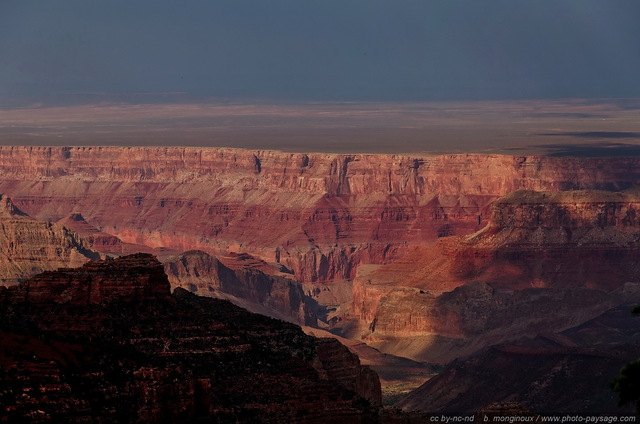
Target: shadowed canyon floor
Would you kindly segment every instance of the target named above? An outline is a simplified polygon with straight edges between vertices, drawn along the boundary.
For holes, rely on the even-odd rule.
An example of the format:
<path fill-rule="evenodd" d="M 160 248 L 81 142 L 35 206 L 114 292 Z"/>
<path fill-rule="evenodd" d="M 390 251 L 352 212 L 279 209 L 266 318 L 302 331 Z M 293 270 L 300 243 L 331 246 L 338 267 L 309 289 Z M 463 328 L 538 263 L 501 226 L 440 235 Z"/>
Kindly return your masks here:
<path fill-rule="evenodd" d="M 640 158 L 599 157 L 592 158 L 463 154 L 438 156 L 410 155 L 313 154 L 202 148 L 2 147 L 0 151 L 0 188 L 11 218 L 4 231 L 10 234 L 17 222 L 28 221 L 32 227 L 62 228 L 86 254 L 73 264 L 63 237 L 50 240 L 56 248 L 47 253 L 34 244 L 29 260 L 35 264 L 62 258 L 56 264 L 36 270 L 76 265 L 98 255 L 117 256 L 139 251 L 156 254 L 163 263 L 171 285 L 205 296 L 227 299 L 249 310 L 306 326 L 307 333 L 336 336 L 382 376 L 386 401 L 419 385 L 450 361 L 538 337 L 562 334 L 630 302 L 640 302 L 640 195 Z M 472 409 L 510 400 L 499 392 L 479 404 L 458 403 Z M 11 281 L 23 280 L 37 271 L 21 267 Z M 11 252 L 11 235 L 1 250 Z M 461 391 L 470 392 L 466 382 L 457 382 Z M 428 410 L 428 404 L 408 404 Z"/>

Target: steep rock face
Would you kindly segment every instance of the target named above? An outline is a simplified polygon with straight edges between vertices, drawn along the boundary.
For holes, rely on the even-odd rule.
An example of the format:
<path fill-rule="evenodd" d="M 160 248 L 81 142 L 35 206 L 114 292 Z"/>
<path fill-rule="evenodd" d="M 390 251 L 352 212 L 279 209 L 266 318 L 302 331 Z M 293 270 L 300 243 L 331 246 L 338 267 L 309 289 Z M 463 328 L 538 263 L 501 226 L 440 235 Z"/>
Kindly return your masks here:
<path fill-rule="evenodd" d="M 158 280 L 163 268 L 152 256 L 139 254 L 108 261 L 100 261 L 73 272 L 69 270 L 48 273 L 44 281 L 39 275 L 22 286 L 4 289 L 0 298 L 0 334 L 4 341 L 0 349 L 1 415 L 11 421 L 34 422 L 192 422 L 199 420 L 222 422 L 386 422 L 387 414 L 374 404 L 380 401 L 380 386 L 376 375 L 359 364 L 358 358 L 335 340 L 322 341 L 306 335 L 296 326 L 247 312 L 225 301 L 199 297 L 179 288 L 170 296 L 167 278 Z M 86 301 L 86 285 L 103 287 L 101 302 Z M 39 297 L 12 295 L 33 286 L 33 281 L 42 282 Z M 117 284 L 105 284 L 105 276 L 132 277 L 119 279 Z M 139 297 L 140 280 L 153 289 Z M 72 296 L 60 295 L 57 288 L 70 285 L 79 287 L 64 290 Z M 122 295 L 123 290 L 136 293 L 136 299 Z M 46 286 L 52 294 L 43 301 Z"/>
<path fill-rule="evenodd" d="M 587 287 L 606 290 L 616 289 L 626 282 L 640 280 L 640 270 L 636 262 L 640 252 L 640 227 L 635 216 L 640 205 L 640 198 L 635 193 L 594 191 L 547 192 L 518 191 L 494 201 L 489 223 L 485 228 L 469 236 L 449 237 L 441 239 L 432 246 L 413 249 L 393 263 L 380 267 L 363 267 L 368 279 L 393 285 L 398 283 L 439 293 L 451 290 L 467 281 L 478 279 L 503 288 L 550 287 Z"/>
<path fill-rule="evenodd" d="M 500 285 L 514 287 L 536 286 L 540 287 L 577 286 L 611 290 L 628 281 L 639 281 L 640 235 L 640 199 L 637 194 L 595 191 L 548 192 L 517 191 L 494 202 L 489 226 L 456 245 L 449 251 L 461 272 Z"/>
<path fill-rule="evenodd" d="M 6 290 L 4 297 L 12 302 L 22 302 L 32 304 L 66 304 L 105 303 L 114 301 L 133 302 L 139 302 L 147 299 L 168 298 L 170 291 L 170 285 L 161 263 L 152 255 L 140 253 L 119 258 L 88 262 L 80 268 L 62 268 L 56 271 L 50 271 L 39 274 L 21 283 Z"/>
<path fill-rule="evenodd" d="M 113 253 L 122 253 L 122 241 L 115 236 L 100 231 L 86 222 L 81 213 L 73 213 L 61 219 L 57 223 L 80 235 L 83 239 L 87 241 L 90 247 L 100 252 Z"/>
<path fill-rule="evenodd" d="M 164 268 L 173 287 L 182 287 L 192 292 L 203 296 L 218 297 L 232 296 L 231 300 L 237 300 L 242 302 L 241 306 L 250 308 L 249 302 L 263 307 L 255 311 L 303 325 L 315 325 L 317 321 L 314 302 L 304 294 L 300 286 L 296 281 L 286 278 L 267 274 L 253 267 L 240 267 L 234 270 L 226 266 L 217 259 L 202 251 L 190 251 L 169 258 L 164 261 Z"/>
<path fill-rule="evenodd" d="M 79 210 L 104 231 L 119 237 L 123 242 L 169 247 L 182 251 L 200 249 L 214 253 L 219 250 L 247 251 L 269 261 L 280 261 L 306 281 L 320 281 L 353 277 L 359 262 L 384 263 L 404 252 L 405 246 L 433 241 L 441 236 L 469 234 L 484 226 L 489 213 L 489 204 L 498 197 L 518 189 L 551 190 L 588 189 L 621 189 L 639 182 L 639 159 L 516 157 L 493 155 L 458 155 L 432 156 L 293 154 L 270 151 L 249 151 L 232 149 L 77 147 L 1 147 L 0 152 L 0 190 L 10 194 L 26 212 L 40 219 L 57 220 Z"/>
<path fill-rule="evenodd" d="M 66 228 L 60 225 L 35 220 L 17 208 L 7 196 L 0 194 L 0 281 L 6 284 L 14 284 L 36 273 L 66 266 L 77 266 L 91 259 L 96 259 L 100 256 L 95 252 L 90 250 L 80 238 Z"/>

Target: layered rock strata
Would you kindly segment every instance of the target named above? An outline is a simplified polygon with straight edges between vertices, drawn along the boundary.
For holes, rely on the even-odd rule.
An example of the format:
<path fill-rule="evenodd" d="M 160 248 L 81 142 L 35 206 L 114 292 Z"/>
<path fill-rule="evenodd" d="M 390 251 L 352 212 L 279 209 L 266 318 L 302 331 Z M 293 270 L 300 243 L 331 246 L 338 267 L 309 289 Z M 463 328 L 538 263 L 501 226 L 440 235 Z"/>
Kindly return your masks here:
<path fill-rule="evenodd" d="M 79 268 L 61 268 L 56 271 L 48 271 L 37 275 L 16 286 L 9 288 L 3 297 L 10 302 L 33 304 L 84 304 L 93 303 L 97 304 L 115 301 L 126 302 L 138 302 L 150 299 L 167 299 L 170 294 L 170 283 L 159 262 L 149 255 L 140 253 L 123 257 L 89 262 Z"/>
<path fill-rule="evenodd" d="M 321 281 L 354 277 L 359 262 L 381 263 L 396 257 L 409 245 L 422 244 L 444 236 L 472 233 L 485 225 L 492 200 L 516 190 L 622 189 L 640 182 L 640 161 L 636 158 L 552 158 L 540 156 L 460 155 L 428 156 L 301 154 L 231 149 L 116 147 L 1 147 L 0 152 L 0 190 L 10 194 L 21 208 L 36 218 L 56 221 L 78 210 L 102 231 L 117 236 L 124 242 L 169 247 L 181 251 L 199 249 L 214 253 L 220 250 L 245 251 L 269 261 L 279 261 L 293 270 L 298 278 L 305 281 Z"/>
<path fill-rule="evenodd" d="M 1 415 L 11 421 L 32 422 L 193 422 L 205 420 L 220 422 L 389 422 L 397 413 L 384 411 L 375 405 L 380 399 L 380 386 L 376 374 L 360 365 L 358 359 L 336 340 L 319 340 L 306 335 L 296 326 L 247 312 L 225 301 L 199 297 L 179 288 L 171 296 L 162 265 L 150 255 L 140 254 L 112 260 L 96 262 L 79 269 L 47 273 L 0 292 L 0 331 L 4 341 L 0 350 Z M 99 287 L 100 297 L 92 296 L 86 287 Z"/>
<path fill-rule="evenodd" d="M 73 213 L 57 221 L 57 224 L 61 225 L 78 234 L 86 241 L 87 241 L 90 247 L 100 252 L 111 253 L 117 253 L 119 254 L 123 252 L 123 244 L 120 239 L 115 236 L 103 232 L 90 225 L 80 213 Z"/>
<path fill-rule="evenodd" d="M 483 229 L 467 237 L 449 237 L 428 248 L 417 249 L 395 263 L 381 266 L 362 266 L 354 282 L 351 309 L 333 318 L 334 329 L 349 337 L 363 337 L 366 342 L 387 352 L 424 360 L 448 361 L 482 347 L 524 335 L 533 337 L 543 331 L 560 331 L 589 319 L 631 298 L 638 299 L 636 285 L 626 283 L 640 281 L 640 222 L 636 217 L 640 204 L 637 194 L 630 192 L 579 191 L 561 192 L 517 191 L 493 202 L 490 223 Z"/>
<path fill-rule="evenodd" d="M 83 240 L 71 231 L 61 225 L 35 220 L 15 206 L 9 197 L 0 194 L 0 282 L 7 284 L 14 284 L 40 272 L 66 266 L 78 266 L 90 260 L 99 258 L 99 254 L 89 249 Z"/>

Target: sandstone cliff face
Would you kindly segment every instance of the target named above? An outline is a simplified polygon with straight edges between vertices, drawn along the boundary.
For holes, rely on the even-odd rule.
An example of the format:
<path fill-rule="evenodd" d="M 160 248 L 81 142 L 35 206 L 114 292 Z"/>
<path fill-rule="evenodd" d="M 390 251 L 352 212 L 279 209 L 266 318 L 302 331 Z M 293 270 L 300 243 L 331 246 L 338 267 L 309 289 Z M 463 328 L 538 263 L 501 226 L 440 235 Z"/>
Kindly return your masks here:
<path fill-rule="evenodd" d="M 383 263 L 403 253 L 407 244 L 423 244 L 442 236 L 471 233 L 482 227 L 488 217 L 490 203 L 498 197 L 518 189 L 551 190 L 625 188 L 640 181 L 639 160 L 635 158 L 624 159 L 550 158 L 540 156 L 460 155 L 432 156 L 293 154 L 270 151 L 251 151 L 231 149 L 79 147 L 1 147 L 0 152 L 0 190 L 10 194 L 21 208 L 38 219 L 57 220 L 79 210 L 102 231 L 117 236 L 124 242 L 169 247 L 182 251 L 200 249 L 214 253 L 218 250 L 246 251 L 269 261 L 280 261 L 306 281 L 321 281 L 353 277 L 359 262 Z"/>
<path fill-rule="evenodd" d="M 241 306 L 253 309 L 257 312 L 303 325 L 315 325 L 317 321 L 315 310 L 315 302 L 305 295 L 298 282 L 291 279 L 267 274 L 251 266 L 241 266 L 233 270 L 220 262 L 217 258 L 213 257 L 202 251 L 190 251 L 169 258 L 164 261 L 164 268 L 173 287 L 181 287 L 199 295 L 212 297 L 225 298 L 239 302 Z"/>
<path fill-rule="evenodd" d="M 381 401 L 381 389 L 378 377 L 376 373 L 368 367 L 364 367 L 360 366 L 360 361 L 357 355 L 352 353 L 342 344 L 337 340 L 333 338 L 325 338 L 320 340 L 316 350 L 318 354 L 315 367 L 319 372 L 321 377 L 336 382 L 346 388 L 378 403 Z"/>
<path fill-rule="evenodd" d="M 138 254 L 113 260 L 96 262 L 74 271 L 64 270 L 35 277 L 19 286 L 5 288 L 0 296 L 0 335 L 4 341 L 0 347 L 0 415 L 13 422 L 192 422 L 199 420 L 218 422 L 385 422 L 385 413 L 374 404 L 380 401 L 380 387 L 376 374 L 361 366 L 356 356 L 335 340 L 322 341 L 306 335 L 296 326 L 247 312 L 225 301 L 199 297 L 179 288 L 170 296 L 168 278 L 162 276 L 162 265 L 150 255 Z M 99 287 L 100 297 L 92 296 L 85 287 Z"/>
<path fill-rule="evenodd" d="M 637 194 L 596 191 L 546 192 L 518 191 L 498 200 L 493 206 L 489 226 L 454 246 L 450 251 L 467 274 L 501 285 L 513 287 L 534 286 L 543 287 L 566 286 L 579 286 L 611 290 L 628 281 L 640 281 L 640 270 L 637 259 L 640 255 L 640 220 L 636 216 L 640 210 L 640 199 Z M 501 270 L 512 268 L 510 273 Z M 503 276 L 500 283 L 500 272 Z"/>
<path fill-rule="evenodd" d="M 0 282 L 7 284 L 14 284 L 36 273 L 66 266 L 77 266 L 91 259 L 96 259 L 100 256 L 95 252 L 88 249 L 83 240 L 63 226 L 35 220 L 17 208 L 6 195 L 0 195 Z"/>

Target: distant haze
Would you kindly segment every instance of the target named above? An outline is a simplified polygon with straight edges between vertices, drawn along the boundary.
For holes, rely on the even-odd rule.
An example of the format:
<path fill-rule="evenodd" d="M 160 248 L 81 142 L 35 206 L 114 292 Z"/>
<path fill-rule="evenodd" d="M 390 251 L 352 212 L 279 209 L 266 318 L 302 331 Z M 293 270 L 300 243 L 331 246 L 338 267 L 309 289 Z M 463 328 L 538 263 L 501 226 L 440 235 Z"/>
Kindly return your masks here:
<path fill-rule="evenodd" d="M 627 156 L 640 154 L 640 100 L 622 99 L 598 100 L 574 99 L 570 100 L 441 102 L 340 102 L 256 103 L 228 102 L 133 104 L 109 103 L 47 107 L 36 105 L 20 108 L 0 109 L 0 145 L 133 145 L 227 147 L 298 152 L 371 153 L 448 153 L 471 152 L 519 154 L 545 153 L 556 155 L 599 156 Z"/>
<path fill-rule="evenodd" d="M 201 0 L 179 1 L 157 0 L 62 1 L 2 0 L 0 10 L 0 100 L 45 98 L 49 102 L 74 97 L 144 93 L 197 97 L 202 96 L 237 99 L 410 101 L 640 96 L 640 2 L 636 0 L 453 0 L 441 1 L 419 0 L 279 0 L 259 1 L 237 0 Z"/>

